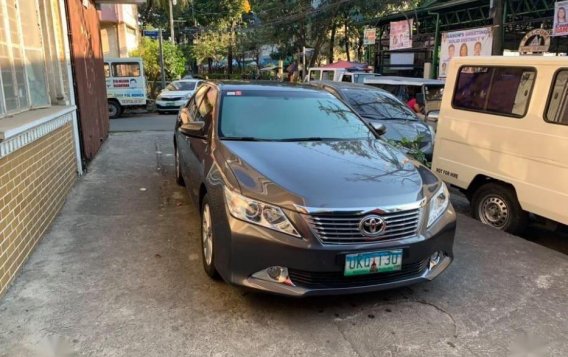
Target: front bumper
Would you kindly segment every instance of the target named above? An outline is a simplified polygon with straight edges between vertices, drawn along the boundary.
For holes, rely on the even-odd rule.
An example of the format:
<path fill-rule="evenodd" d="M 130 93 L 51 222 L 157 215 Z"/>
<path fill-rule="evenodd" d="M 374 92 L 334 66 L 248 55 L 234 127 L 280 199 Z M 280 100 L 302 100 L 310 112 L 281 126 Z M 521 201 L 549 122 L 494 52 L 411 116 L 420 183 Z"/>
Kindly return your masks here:
<path fill-rule="evenodd" d="M 243 222 L 232 217 L 227 213 L 228 224 L 225 238 L 231 250 L 221 254 L 223 261 L 216 260 L 216 267 L 225 280 L 234 284 L 266 292 L 291 296 L 334 295 L 368 292 L 394 288 L 432 280 L 447 268 L 453 260 L 453 243 L 456 226 L 456 217 L 455 212 L 451 206 L 446 212 L 425 234 L 406 239 L 363 244 L 342 245 L 323 244 L 311 234 L 301 234 L 307 238 L 300 239 Z M 403 249 L 402 271 L 392 273 L 379 273 L 354 277 L 344 277 L 345 254 L 380 251 L 380 250 Z M 260 279 L 252 275 L 273 266 L 288 267 L 290 279 L 293 285 L 281 283 L 268 279 Z M 443 251 L 443 256 L 435 267 L 430 267 L 429 258 L 436 251 Z M 298 216 L 290 218 L 297 223 Z"/>
<path fill-rule="evenodd" d="M 182 99 L 184 100 L 172 101 L 164 101 L 156 100 L 155 105 L 156 103 L 156 109 L 160 111 L 177 111 L 183 106 L 187 103 L 187 99 Z"/>

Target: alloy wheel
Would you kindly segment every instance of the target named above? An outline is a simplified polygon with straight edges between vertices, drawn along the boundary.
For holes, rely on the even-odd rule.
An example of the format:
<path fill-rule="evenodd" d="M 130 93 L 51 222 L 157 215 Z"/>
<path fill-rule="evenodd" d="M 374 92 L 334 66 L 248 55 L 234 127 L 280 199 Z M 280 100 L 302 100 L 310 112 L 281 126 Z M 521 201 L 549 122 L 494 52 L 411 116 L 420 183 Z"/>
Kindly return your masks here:
<path fill-rule="evenodd" d="M 212 263 L 213 253 L 213 242 L 212 229 L 210 209 L 208 204 L 205 204 L 203 209 L 202 222 L 202 237 L 203 255 L 206 263 L 209 267 Z"/>

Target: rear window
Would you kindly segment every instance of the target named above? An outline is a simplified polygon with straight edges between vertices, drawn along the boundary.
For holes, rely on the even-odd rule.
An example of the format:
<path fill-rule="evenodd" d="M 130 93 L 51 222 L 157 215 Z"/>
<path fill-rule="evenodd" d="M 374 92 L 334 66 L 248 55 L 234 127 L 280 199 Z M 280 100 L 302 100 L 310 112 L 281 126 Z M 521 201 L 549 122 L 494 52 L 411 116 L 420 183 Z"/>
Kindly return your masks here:
<path fill-rule="evenodd" d="M 221 139 L 244 138 L 273 141 L 284 140 L 304 140 L 310 138 L 352 140 L 374 137 L 367 126 L 342 102 L 330 94 L 326 93 L 312 93 L 300 91 L 278 91 L 274 92 L 262 91 L 226 91 L 223 95 L 218 132 Z"/>
<path fill-rule="evenodd" d="M 368 117 L 373 119 L 386 120 L 392 119 L 397 120 L 403 119 L 406 120 L 417 120 L 416 116 L 408 107 L 393 96 L 378 90 L 373 90 L 347 89 L 343 89 L 342 92 L 347 100 L 354 110 L 364 117 Z"/>
<path fill-rule="evenodd" d="M 568 125 L 568 70 L 562 70 L 557 73 L 555 78 L 549 100 L 545 118 L 547 122 L 558 124 Z"/>
<path fill-rule="evenodd" d="M 473 67 L 467 66 L 460 69 L 452 103 L 453 108 L 521 118 L 526 114 L 537 71 L 531 68 L 511 67 Z"/>

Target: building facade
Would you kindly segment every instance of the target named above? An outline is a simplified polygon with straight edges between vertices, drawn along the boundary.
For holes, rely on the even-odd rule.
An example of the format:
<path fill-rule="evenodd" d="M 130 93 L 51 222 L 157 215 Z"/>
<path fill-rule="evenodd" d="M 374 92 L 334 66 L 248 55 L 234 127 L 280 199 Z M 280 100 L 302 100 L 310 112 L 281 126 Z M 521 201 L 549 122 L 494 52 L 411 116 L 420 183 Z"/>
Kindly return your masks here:
<path fill-rule="evenodd" d="M 103 3 L 98 5 L 101 30 L 101 40 L 104 57 L 128 57 L 130 52 L 137 48 L 140 36 L 138 22 L 138 10 L 137 5 L 131 4 L 111 4 Z"/>

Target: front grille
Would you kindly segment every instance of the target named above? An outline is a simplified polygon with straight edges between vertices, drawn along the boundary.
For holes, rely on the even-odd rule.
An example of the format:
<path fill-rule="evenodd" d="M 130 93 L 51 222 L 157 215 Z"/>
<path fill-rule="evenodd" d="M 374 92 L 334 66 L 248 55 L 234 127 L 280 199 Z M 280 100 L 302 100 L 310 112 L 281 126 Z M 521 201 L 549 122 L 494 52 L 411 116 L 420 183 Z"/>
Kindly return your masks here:
<path fill-rule="evenodd" d="M 403 264 L 401 271 L 382 273 L 377 273 L 365 275 L 351 276 L 344 276 L 342 271 L 338 272 L 312 272 L 290 269 L 288 270 L 290 279 L 295 285 L 307 288 L 338 288 L 375 285 L 388 283 L 402 280 L 411 279 L 422 275 L 428 266 L 428 258 L 418 262 L 409 264 Z"/>
<path fill-rule="evenodd" d="M 182 97 L 161 97 L 161 100 L 164 101 L 178 101 L 182 99 Z"/>
<path fill-rule="evenodd" d="M 360 221 L 367 215 L 346 216 L 338 215 L 317 215 L 305 216 L 306 220 L 312 231 L 322 243 L 333 244 L 372 243 L 377 241 L 394 240 L 407 238 L 416 235 L 421 219 L 421 208 L 416 209 L 380 214 L 378 215 L 385 221 L 385 229 L 382 235 L 374 238 L 370 238 L 362 234 L 359 228 Z"/>

